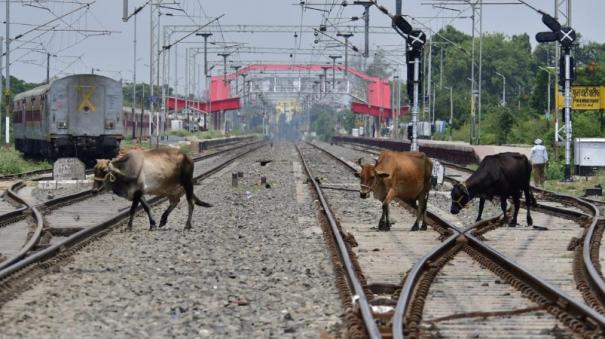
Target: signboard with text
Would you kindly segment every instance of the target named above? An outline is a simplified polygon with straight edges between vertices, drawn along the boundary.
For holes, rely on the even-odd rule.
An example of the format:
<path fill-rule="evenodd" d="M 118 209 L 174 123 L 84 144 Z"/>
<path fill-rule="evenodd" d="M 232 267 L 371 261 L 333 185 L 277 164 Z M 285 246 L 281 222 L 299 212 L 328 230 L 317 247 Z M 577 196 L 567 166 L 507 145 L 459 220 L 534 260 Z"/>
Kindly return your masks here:
<path fill-rule="evenodd" d="M 596 110 L 605 109 L 605 86 L 572 86 L 572 110 Z M 564 108 L 564 97 L 560 93 L 557 97 L 557 104 L 559 108 Z"/>

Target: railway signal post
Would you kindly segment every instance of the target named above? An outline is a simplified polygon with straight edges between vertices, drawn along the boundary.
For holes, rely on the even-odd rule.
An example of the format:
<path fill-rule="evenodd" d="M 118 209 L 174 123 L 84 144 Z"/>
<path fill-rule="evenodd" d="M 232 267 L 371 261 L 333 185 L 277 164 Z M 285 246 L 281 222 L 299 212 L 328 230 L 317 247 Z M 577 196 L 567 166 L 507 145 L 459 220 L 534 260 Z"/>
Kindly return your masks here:
<path fill-rule="evenodd" d="M 576 33 L 572 27 L 562 27 L 556 19 L 546 13 L 542 13 L 542 22 L 552 31 L 548 32 L 540 32 L 536 34 L 536 40 L 541 43 L 557 41 L 560 43 L 562 52 L 559 62 L 559 74 L 560 84 L 564 89 L 564 104 L 565 136 L 565 167 L 564 169 L 565 181 L 571 181 L 571 146 L 572 136 L 571 113 L 571 103 L 572 99 L 571 86 L 575 71 L 574 59 L 571 56 L 571 48 L 576 39 Z M 559 133 L 558 128 L 555 133 Z"/>
<path fill-rule="evenodd" d="M 406 42 L 407 47 L 406 56 L 408 68 L 407 76 L 408 90 L 408 94 L 409 98 L 412 103 L 412 139 L 410 149 L 412 151 L 417 151 L 419 150 L 417 142 L 418 129 L 417 128 L 418 122 L 419 98 L 421 59 L 422 50 L 426 40 L 426 34 L 419 30 L 413 30 L 407 35 Z"/>
<path fill-rule="evenodd" d="M 399 12 L 394 15 L 390 14 L 388 10 L 383 6 L 377 4 L 374 0 L 373 4 L 382 12 L 391 18 L 392 22 L 392 26 L 396 32 L 406 40 L 407 79 L 407 90 L 409 99 L 412 104 L 411 110 L 412 122 L 412 134 L 410 151 L 418 151 L 419 149 L 417 141 L 418 127 L 419 91 L 421 84 L 421 60 L 422 50 L 427 40 L 426 35 L 422 30 L 414 30 L 411 25 Z"/>

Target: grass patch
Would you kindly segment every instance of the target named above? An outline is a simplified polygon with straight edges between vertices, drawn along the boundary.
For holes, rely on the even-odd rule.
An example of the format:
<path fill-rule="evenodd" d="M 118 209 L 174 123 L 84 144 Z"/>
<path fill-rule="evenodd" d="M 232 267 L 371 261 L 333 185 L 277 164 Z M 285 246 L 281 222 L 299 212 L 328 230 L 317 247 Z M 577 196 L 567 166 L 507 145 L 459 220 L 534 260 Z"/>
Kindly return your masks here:
<path fill-rule="evenodd" d="M 181 151 L 182 152 L 190 157 L 192 156 L 193 152 L 192 153 L 192 148 L 190 144 L 183 144 L 179 147 Z"/>
<path fill-rule="evenodd" d="M 184 129 L 178 129 L 174 130 L 170 130 L 168 133 L 168 134 L 173 136 L 184 137 L 190 136 L 193 134 L 188 131 Z"/>
<path fill-rule="evenodd" d="M 22 154 L 12 147 L 10 148 L 0 148 L 0 175 L 8 175 L 37 170 L 49 169 L 53 166 L 46 161 L 33 161 L 24 159 Z"/>
<path fill-rule="evenodd" d="M 221 131 L 217 130 L 207 130 L 209 131 L 197 132 L 193 134 L 193 135 L 199 139 L 211 139 L 220 138 L 224 137 L 224 136 Z"/>
<path fill-rule="evenodd" d="M 148 141 L 142 141 L 142 143 L 138 144 L 138 139 L 125 139 L 121 141 L 120 146 L 121 149 L 134 149 L 132 148 L 141 149 L 148 149 L 152 148 Z M 153 148 L 155 148 L 155 143 L 153 143 Z"/>
<path fill-rule="evenodd" d="M 588 177 L 576 177 L 575 181 L 569 182 L 563 182 L 558 179 L 550 180 L 545 180 L 545 189 L 557 192 L 574 196 L 583 196 L 586 188 L 592 188 L 599 184 L 602 186 L 605 186 L 605 172 L 601 171 L 594 176 Z"/>

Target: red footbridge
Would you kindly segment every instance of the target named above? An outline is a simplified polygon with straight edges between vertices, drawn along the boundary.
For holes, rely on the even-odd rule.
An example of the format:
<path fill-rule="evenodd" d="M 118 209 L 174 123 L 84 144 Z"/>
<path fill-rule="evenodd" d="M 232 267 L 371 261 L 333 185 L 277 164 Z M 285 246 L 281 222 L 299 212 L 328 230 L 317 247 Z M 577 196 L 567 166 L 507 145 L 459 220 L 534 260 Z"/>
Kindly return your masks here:
<path fill-rule="evenodd" d="M 187 100 L 183 98 L 171 97 L 166 97 L 166 107 L 169 109 L 181 110 L 185 108 L 189 108 L 204 113 L 222 112 L 241 108 L 240 96 L 232 96 L 231 89 L 229 81 L 235 79 L 237 75 L 247 74 L 258 71 L 318 71 L 331 70 L 335 67 L 335 71 L 345 71 L 365 81 L 367 88 L 367 102 L 363 102 L 356 100 L 352 100 L 351 109 L 355 113 L 384 118 L 389 118 L 393 116 L 393 111 L 391 105 L 391 86 L 388 80 L 370 76 L 356 69 L 339 65 L 335 66 L 322 64 L 251 64 L 241 69 L 237 72 L 227 73 L 225 82 L 224 75 L 216 76 L 211 76 L 209 101 L 205 102 L 196 100 Z M 402 114 L 409 112 L 409 106 L 402 106 L 401 109 Z"/>

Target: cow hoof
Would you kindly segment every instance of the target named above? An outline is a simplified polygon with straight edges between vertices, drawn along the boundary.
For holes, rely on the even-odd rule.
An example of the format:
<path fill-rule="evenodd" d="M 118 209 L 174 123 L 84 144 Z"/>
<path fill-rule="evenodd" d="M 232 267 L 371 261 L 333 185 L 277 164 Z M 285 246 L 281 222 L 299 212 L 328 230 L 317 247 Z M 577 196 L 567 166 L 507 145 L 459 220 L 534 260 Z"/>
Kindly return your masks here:
<path fill-rule="evenodd" d="M 419 229 L 418 224 L 414 224 L 412 228 L 411 227 L 411 231 L 418 231 Z"/>
<path fill-rule="evenodd" d="M 516 227 L 516 223 L 509 223 L 509 225 L 507 226 L 512 227 Z"/>
<path fill-rule="evenodd" d="M 420 230 L 425 231 L 427 230 L 427 225 L 425 224 L 423 224 L 420 229 Z"/>
<path fill-rule="evenodd" d="M 528 217 L 527 220 L 528 226 L 532 226 L 533 224 L 533 219 L 530 217 Z"/>
<path fill-rule="evenodd" d="M 166 225 L 167 221 L 161 221 L 158 227 L 160 228 Z"/>
<path fill-rule="evenodd" d="M 390 228 L 392 227 L 385 225 L 379 225 L 378 230 L 379 231 L 390 231 Z"/>

